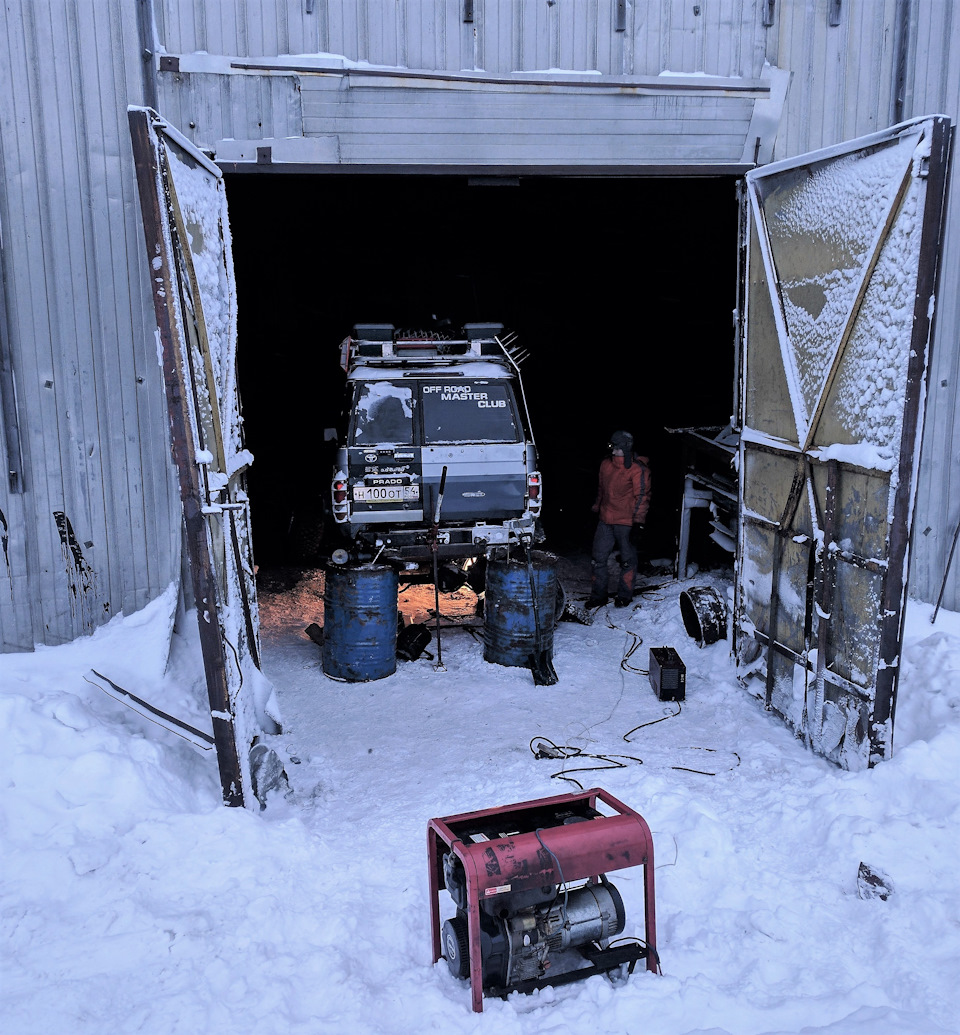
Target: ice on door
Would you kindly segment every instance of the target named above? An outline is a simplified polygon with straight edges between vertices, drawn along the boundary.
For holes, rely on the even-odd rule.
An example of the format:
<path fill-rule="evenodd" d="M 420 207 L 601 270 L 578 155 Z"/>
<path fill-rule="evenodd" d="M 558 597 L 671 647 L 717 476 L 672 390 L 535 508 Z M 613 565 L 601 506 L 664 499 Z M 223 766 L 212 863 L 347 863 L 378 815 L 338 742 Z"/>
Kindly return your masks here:
<path fill-rule="evenodd" d="M 735 648 L 740 679 L 818 752 L 846 768 L 859 769 L 890 755 L 911 525 L 951 128 L 948 119 L 934 115 L 828 150 L 753 171 L 747 175 L 749 237 L 744 342 L 741 364 L 740 523 L 736 593 Z"/>

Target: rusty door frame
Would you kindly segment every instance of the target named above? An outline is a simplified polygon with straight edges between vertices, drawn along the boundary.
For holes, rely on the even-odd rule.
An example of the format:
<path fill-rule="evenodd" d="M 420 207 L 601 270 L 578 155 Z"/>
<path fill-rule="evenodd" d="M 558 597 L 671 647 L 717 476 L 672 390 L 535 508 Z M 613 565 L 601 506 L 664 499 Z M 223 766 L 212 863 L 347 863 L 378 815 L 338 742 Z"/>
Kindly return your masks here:
<path fill-rule="evenodd" d="M 224 804 L 240 807 L 251 802 L 249 778 L 242 761 L 236 726 L 235 693 L 228 670 L 220 609 L 223 600 L 204 510 L 206 494 L 196 456 L 207 444 L 195 440 L 191 374 L 185 361 L 186 348 L 172 309 L 178 303 L 183 311 L 182 261 L 177 253 L 184 251 L 169 197 L 164 188 L 164 153 L 157 134 L 167 134 L 219 182 L 221 171 L 152 110 L 132 107 L 128 112 L 150 275 L 151 291 L 158 328 L 163 377 L 170 424 L 171 450 L 178 476 L 193 593 L 196 602 L 202 655 Z"/>

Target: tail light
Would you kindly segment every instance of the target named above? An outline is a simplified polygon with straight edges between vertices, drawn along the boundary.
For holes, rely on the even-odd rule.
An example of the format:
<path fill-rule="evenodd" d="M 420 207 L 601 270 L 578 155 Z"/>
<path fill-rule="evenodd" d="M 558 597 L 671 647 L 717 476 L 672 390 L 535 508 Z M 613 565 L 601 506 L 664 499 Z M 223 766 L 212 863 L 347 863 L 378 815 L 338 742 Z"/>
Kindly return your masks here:
<path fill-rule="evenodd" d="M 339 523 L 345 522 L 349 515 L 348 492 L 348 485 L 346 475 L 342 472 L 338 472 L 334 477 L 332 484 L 332 506 L 334 520 Z"/>
<path fill-rule="evenodd" d="M 541 476 L 539 472 L 532 472 L 528 475 L 527 484 L 527 488 L 528 506 L 531 511 L 538 512 L 541 506 Z"/>

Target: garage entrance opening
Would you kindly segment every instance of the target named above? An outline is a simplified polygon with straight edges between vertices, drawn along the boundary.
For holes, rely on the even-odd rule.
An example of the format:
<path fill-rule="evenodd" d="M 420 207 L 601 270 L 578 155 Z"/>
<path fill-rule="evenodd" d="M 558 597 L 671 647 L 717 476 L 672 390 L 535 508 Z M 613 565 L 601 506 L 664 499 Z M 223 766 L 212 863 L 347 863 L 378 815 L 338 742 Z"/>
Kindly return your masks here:
<path fill-rule="evenodd" d="M 456 329 L 470 321 L 501 321 L 531 354 L 521 367 L 543 472 L 545 546 L 559 553 L 588 551 L 595 525 L 596 470 L 612 430 L 632 430 L 638 451 L 649 455 L 655 484 L 646 551 L 655 556 L 674 557 L 682 489 L 680 440 L 665 427 L 725 426 L 733 410 L 734 358 L 732 312 L 736 303 L 737 205 L 733 178 L 560 178 L 533 176 L 502 180 L 445 175 L 241 175 L 227 179 L 239 303 L 239 375 L 248 445 L 256 459 L 249 478 L 257 560 L 263 566 L 303 563 L 316 546 L 315 528 L 331 477 L 331 452 L 324 444 L 324 428 L 338 423 L 344 379 L 338 365 L 338 345 L 357 322 L 387 322 L 403 328 L 433 330 L 447 321 Z"/>

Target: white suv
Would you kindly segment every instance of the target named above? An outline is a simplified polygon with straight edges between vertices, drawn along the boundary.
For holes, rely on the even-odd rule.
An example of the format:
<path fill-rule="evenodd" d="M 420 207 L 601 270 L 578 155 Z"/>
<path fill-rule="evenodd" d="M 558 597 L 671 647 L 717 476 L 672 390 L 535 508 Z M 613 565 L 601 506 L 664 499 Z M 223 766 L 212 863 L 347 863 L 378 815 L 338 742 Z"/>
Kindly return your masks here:
<path fill-rule="evenodd" d="M 490 547 L 532 544 L 541 538 L 536 528 L 541 506 L 541 481 L 512 338 L 505 338 L 500 324 L 467 324 L 460 338 L 397 333 L 391 324 L 358 325 L 341 346 L 341 362 L 347 374 L 346 416 L 331 489 L 333 520 L 346 536 L 348 553 L 355 560 L 381 559 L 420 562 L 433 557 L 434 539 L 440 559 L 476 557 L 485 554 Z"/>

